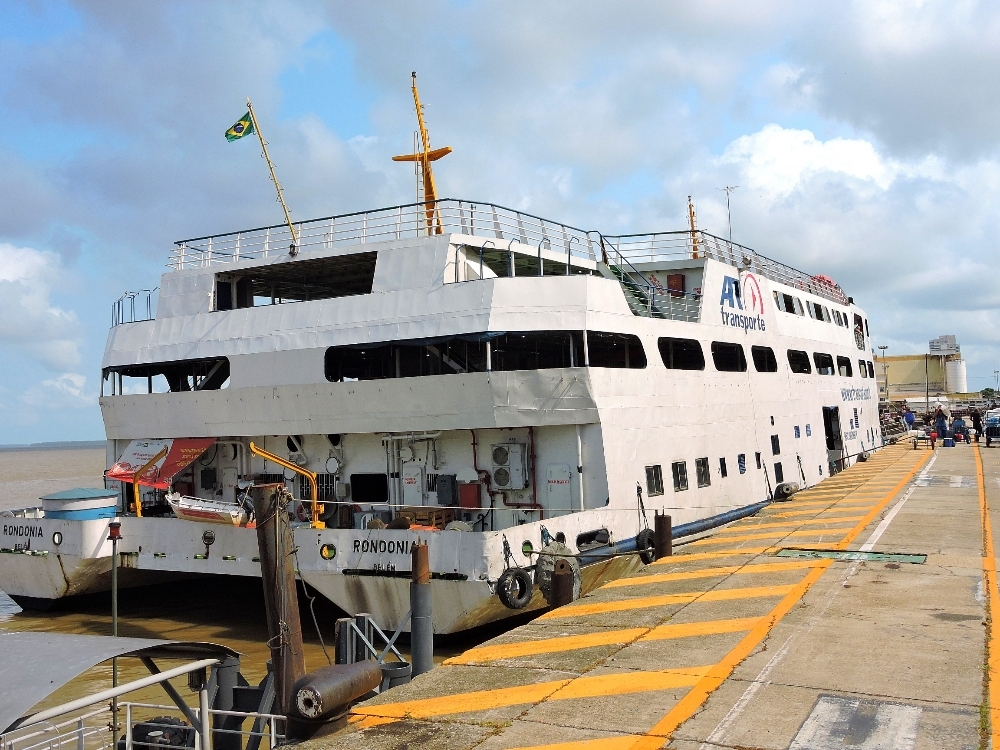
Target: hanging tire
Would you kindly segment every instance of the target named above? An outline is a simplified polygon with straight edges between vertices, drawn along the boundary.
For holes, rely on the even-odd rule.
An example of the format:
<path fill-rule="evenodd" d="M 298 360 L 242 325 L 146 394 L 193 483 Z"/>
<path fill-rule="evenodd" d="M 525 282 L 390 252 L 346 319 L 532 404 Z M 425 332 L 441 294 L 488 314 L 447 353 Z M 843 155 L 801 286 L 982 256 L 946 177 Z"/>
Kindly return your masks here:
<path fill-rule="evenodd" d="M 502 603 L 510 609 L 521 609 L 527 606 L 533 595 L 534 586 L 531 574 L 523 568 L 510 568 L 501 575 L 496 584 L 496 592 Z"/>
<path fill-rule="evenodd" d="M 636 538 L 636 545 L 640 558 L 644 564 L 650 564 L 656 561 L 654 532 L 648 528 L 639 532 Z"/>

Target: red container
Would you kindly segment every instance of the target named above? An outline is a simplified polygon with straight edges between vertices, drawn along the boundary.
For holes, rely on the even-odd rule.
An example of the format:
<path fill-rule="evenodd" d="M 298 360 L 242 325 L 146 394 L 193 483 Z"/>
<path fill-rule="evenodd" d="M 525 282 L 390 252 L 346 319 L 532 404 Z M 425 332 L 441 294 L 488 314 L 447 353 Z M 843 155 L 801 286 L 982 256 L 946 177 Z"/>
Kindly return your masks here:
<path fill-rule="evenodd" d="M 480 490 L 481 486 L 479 483 L 459 483 L 459 504 L 461 508 L 476 509 L 481 508 L 481 494 Z"/>

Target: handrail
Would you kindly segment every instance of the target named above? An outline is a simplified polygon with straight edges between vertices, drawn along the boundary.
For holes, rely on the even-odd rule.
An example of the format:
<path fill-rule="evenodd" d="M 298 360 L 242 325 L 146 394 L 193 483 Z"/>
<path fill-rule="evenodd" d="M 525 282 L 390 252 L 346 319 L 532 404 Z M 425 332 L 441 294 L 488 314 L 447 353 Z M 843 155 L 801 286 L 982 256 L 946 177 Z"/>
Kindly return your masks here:
<path fill-rule="evenodd" d="M 327 524 L 319 520 L 320 509 L 318 499 L 317 474 L 294 464 L 258 447 L 251 441 L 249 445 L 251 453 L 262 457 L 292 471 L 304 476 L 309 480 L 311 488 L 311 515 L 310 528 L 325 529 Z"/>
<path fill-rule="evenodd" d="M 142 517 L 141 498 L 139 489 L 140 485 L 139 480 L 142 474 L 162 458 L 166 456 L 169 450 L 168 447 L 164 447 L 148 462 L 139 470 L 133 475 L 133 491 L 137 517 Z"/>

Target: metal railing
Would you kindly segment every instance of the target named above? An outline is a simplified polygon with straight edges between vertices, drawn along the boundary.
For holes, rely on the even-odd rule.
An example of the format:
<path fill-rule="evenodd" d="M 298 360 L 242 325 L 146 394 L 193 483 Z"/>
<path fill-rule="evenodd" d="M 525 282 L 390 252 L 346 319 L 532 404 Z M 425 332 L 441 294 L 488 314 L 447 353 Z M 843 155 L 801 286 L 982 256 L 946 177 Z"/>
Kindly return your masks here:
<path fill-rule="evenodd" d="M 823 276 L 813 276 L 760 255 L 749 248 L 699 230 L 610 236 L 594 230 L 584 230 L 498 205 L 443 198 L 432 205 L 416 203 L 297 222 L 298 243 L 294 245 L 288 226 L 280 225 L 177 241 L 167 265 L 175 271 L 277 256 L 306 249 L 320 249 L 441 234 L 458 233 L 533 246 L 545 243 L 548 249 L 567 256 L 596 260 L 622 268 L 639 290 L 648 289 L 651 296 L 660 292 L 634 265 L 673 260 L 711 258 L 763 276 L 783 284 L 844 304 L 848 301 L 840 287 Z"/>
<path fill-rule="evenodd" d="M 131 292 L 126 292 L 112 304 L 112 327 L 122 324 L 136 322 L 153 320 L 155 305 L 153 299 L 154 294 L 158 291 L 159 287 Z"/>
<path fill-rule="evenodd" d="M 240 747 L 255 750 L 267 742 L 266 747 L 272 750 L 285 742 L 287 717 L 282 715 L 210 709 L 208 715 L 220 721 L 213 721 L 212 737 L 216 742 L 221 737 L 238 735 Z M 156 718 L 166 717 L 184 720 L 183 715 L 176 706 L 131 702 L 119 703 L 119 710 L 125 712 L 124 732 L 124 750 L 153 750 L 164 747 L 164 742 L 148 738 L 144 740 L 134 738 L 136 725 L 143 725 L 141 729 L 150 729 L 154 731 L 187 730 L 193 735 L 194 750 L 202 750 L 206 747 L 201 737 L 200 728 L 165 722 L 156 725 Z M 225 728 L 220 725 L 228 717 L 235 717 L 243 723 L 248 719 L 252 721 L 249 728 Z M 153 714 L 152 718 L 140 718 L 137 714 Z M 199 709 L 191 709 L 195 714 L 199 714 Z"/>
<path fill-rule="evenodd" d="M 0 735 L 0 746 L 5 750 L 59 750 L 64 747 L 74 750 L 101 750 L 111 747 L 114 743 L 114 738 L 110 730 L 111 711 L 105 706 L 59 722 L 34 725 Z"/>

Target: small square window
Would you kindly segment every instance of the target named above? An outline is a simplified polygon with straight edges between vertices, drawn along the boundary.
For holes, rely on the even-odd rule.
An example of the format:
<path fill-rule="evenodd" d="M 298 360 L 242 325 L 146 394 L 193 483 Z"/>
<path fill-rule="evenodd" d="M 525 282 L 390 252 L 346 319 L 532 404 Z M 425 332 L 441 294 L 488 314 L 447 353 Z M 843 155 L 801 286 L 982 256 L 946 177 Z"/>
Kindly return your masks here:
<path fill-rule="evenodd" d="M 722 478 L 727 478 L 728 474 L 727 466 L 725 457 L 721 457 L 719 460 L 720 474 Z"/>
<path fill-rule="evenodd" d="M 704 458 L 695 459 L 697 481 L 699 487 L 707 487 L 711 485 L 710 469 L 709 464 L 709 459 L 705 456 Z"/>
<path fill-rule="evenodd" d="M 672 463 L 672 471 L 674 487 L 675 492 L 688 490 L 688 480 L 687 475 L 686 462 L 681 461 Z"/>
<path fill-rule="evenodd" d="M 780 443 L 779 436 L 776 434 L 771 436 L 772 455 L 780 455 Z"/>
<path fill-rule="evenodd" d="M 746 458 L 745 454 L 739 454 L 737 458 L 738 462 L 738 468 L 740 474 L 746 474 Z"/>
<path fill-rule="evenodd" d="M 805 427 L 806 436 L 809 437 L 811 436 L 811 425 L 807 424 Z"/>
<path fill-rule="evenodd" d="M 780 484 L 784 481 L 782 464 L 779 462 L 774 463 L 774 472 L 775 480 L 776 484 Z"/>
<path fill-rule="evenodd" d="M 797 424 L 795 427 L 794 425 L 794 436 L 797 440 L 801 437 L 800 432 L 800 428 Z"/>
<path fill-rule="evenodd" d="M 645 468 L 647 487 L 647 497 L 663 495 L 664 491 L 663 486 L 661 465 L 646 466 Z"/>
<path fill-rule="evenodd" d="M 758 470 L 762 468 L 762 455 L 760 452 L 756 452 L 755 455 L 756 461 L 756 465 Z"/>

